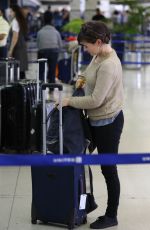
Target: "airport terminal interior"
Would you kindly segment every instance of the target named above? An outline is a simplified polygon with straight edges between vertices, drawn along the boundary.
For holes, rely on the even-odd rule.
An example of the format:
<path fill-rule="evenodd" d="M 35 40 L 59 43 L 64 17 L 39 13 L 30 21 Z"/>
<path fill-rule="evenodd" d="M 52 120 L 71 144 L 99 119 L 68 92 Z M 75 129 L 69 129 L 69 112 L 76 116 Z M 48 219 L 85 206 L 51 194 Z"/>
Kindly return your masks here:
<path fill-rule="evenodd" d="M 124 127 L 120 142 L 119 150 L 119 154 L 128 153 L 126 154 L 141 153 L 150 153 L 150 40 L 148 23 L 150 23 L 150 17 L 147 21 L 147 27 L 143 29 L 147 32 L 138 38 L 140 42 L 136 44 L 136 49 L 132 52 L 129 51 L 129 47 L 126 43 L 126 51 L 122 60 L 123 74 L 124 98 L 124 105 L 123 109 L 125 121 L 124 122 Z M 57 226 L 50 224 L 44 225 L 43 223 L 39 222 L 35 225 L 31 223 L 31 205 L 32 197 L 31 174 L 31 167 L 1 166 L 0 169 L 0 230 L 52 230 L 67 229 L 63 226 Z M 150 172 L 150 168 L 149 164 L 118 164 L 118 169 L 121 186 L 120 202 L 118 212 L 118 226 L 107 228 L 114 230 L 150 230 L 150 182 L 149 178 Z M 94 193 L 98 207 L 96 210 L 87 215 L 87 223 L 76 228 L 80 230 L 86 230 L 90 228 L 89 225 L 99 216 L 104 215 L 105 209 L 107 204 L 106 185 L 99 166 L 92 165 L 94 189 Z M 105 8 L 114 11 L 122 12 L 126 6 L 128 11 L 129 10 L 128 6 L 111 1 L 107 0 L 101 1 L 87 0 L 86 3 L 88 7 L 93 9 L 89 14 L 94 14 L 94 8 L 100 7 L 107 19 L 109 12 L 105 12 Z M 46 9 L 48 5 L 51 5 L 52 11 L 57 8 L 61 9 L 66 6 L 68 11 L 73 12 L 77 15 L 76 3 L 81 1 L 76 0 L 72 1 L 50 1 L 39 1 L 41 5 L 36 9 L 41 9 L 41 12 Z M 28 39 L 28 57 L 29 61 L 37 58 L 36 39 L 35 37 Z M 36 67 L 33 63 L 29 62 L 29 69 L 26 74 L 26 78 L 31 79 L 35 79 Z M 72 94 L 72 85 L 63 83 L 64 88 L 63 91 L 63 97 L 67 96 Z M 51 96 L 47 96 L 53 99 L 58 98 L 58 92 L 56 89 Z M 149 1 L 141 1 L 139 0 L 138 3 L 145 2 L 144 8 L 150 7 Z M 82 68 L 81 62 L 79 63 L 81 70 Z M 36 1 L 31 1 L 33 5 Z M 91 2 L 95 2 L 93 7 Z M 61 83 L 61 82 L 58 78 L 57 82 Z M 77 11 L 80 11 L 79 6 Z M 92 154 L 97 154 L 96 151 Z"/>

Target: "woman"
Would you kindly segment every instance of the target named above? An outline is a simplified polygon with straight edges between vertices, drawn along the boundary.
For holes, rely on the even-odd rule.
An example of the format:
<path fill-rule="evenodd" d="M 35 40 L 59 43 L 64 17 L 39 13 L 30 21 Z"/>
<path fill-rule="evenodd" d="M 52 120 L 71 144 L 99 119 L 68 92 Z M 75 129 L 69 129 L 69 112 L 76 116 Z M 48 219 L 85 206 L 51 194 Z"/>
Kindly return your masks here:
<path fill-rule="evenodd" d="M 7 39 L 9 32 L 10 27 L 9 24 L 5 18 L 4 19 L 4 14 L 2 9 L 0 7 L 0 58 L 6 58 L 7 56 Z"/>
<path fill-rule="evenodd" d="M 120 137 L 122 132 L 124 120 L 122 109 L 123 101 L 122 67 L 119 59 L 115 51 L 111 47 L 109 43 L 110 39 L 110 33 L 106 25 L 99 21 L 91 21 L 83 24 L 78 36 L 78 41 L 93 57 L 91 62 L 83 73 L 81 78 L 85 79 L 85 97 L 78 97 L 64 98 L 63 102 L 63 106 L 70 106 L 81 109 L 86 109 L 90 120 L 93 138 L 94 140 L 99 154 L 107 154 L 112 153 L 117 154 L 119 145 Z M 120 184 L 116 165 L 106 166 L 101 165 L 102 174 L 103 174 L 106 182 L 108 195 L 107 208 L 104 216 L 100 216 L 97 220 L 90 225 L 90 228 L 95 229 L 101 229 L 113 226 L 118 224 L 117 217 L 117 212 L 119 203 L 120 189 Z"/>
<path fill-rule="evenodd" d="M 27 34 L 27 25 L 26 20 L 24 16 L 21 8 L 17 5 L 13 5 L 10 9 L 10 15 L 12 19 L 11 25 L 10 40 L 10 46 L 8 54 L 8 57 L 14 57 L 15 59 L 20 61 L 20 78 L 23 79 L 25 78 L 25 71 L 26 71 L 28 67 L 27 54 L 27 50 L 25 38 Z"/>

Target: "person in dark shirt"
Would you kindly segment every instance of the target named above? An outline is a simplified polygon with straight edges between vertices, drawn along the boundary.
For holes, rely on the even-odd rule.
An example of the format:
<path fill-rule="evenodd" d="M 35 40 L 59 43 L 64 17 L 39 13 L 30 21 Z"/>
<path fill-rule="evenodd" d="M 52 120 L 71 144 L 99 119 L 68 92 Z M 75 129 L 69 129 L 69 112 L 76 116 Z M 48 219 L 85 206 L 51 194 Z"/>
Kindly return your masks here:
<path fill-rule="evenodd" d="M 25 18 L 22 10 L 20 6 L 16 5 L 11 5 L 10 10 L 10 15 L 12 19 L 11 23 L 10 38 L 10 44 L 8 53 L 8 57 L 12 57 L 19 61 L 20 63 L 20 79 L 25 79 L 25 72 L 28 68 L 28 62 L 27 51 L 26 38 L 28 31 L 28 27 L 27 22 Z"/>
<path fill-rule="evenodd" d="M 53 14 L 51 10 L 51 6 L 49 4 L 48 7 L 46 11 L 44 12 L 47 14 L 49 14 L 49 17 L 53 17 Z"/>
<path fill-rule="evenodd" d="M 99 20 L 104 21 L 105 20 L 105 16 L 103 15 L 102 14 L 99 8 L 96 8 L 96 13 L 92 18 L 92 20 L 97 20 L 98 21 Z"/>

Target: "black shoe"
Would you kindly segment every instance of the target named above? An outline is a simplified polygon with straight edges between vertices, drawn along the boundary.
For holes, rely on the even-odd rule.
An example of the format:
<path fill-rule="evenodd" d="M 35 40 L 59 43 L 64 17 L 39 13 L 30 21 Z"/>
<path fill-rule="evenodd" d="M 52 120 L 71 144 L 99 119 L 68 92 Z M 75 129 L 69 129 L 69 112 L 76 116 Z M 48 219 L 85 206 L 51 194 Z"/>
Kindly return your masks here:
<path fill-rule="evenodd" d="M 93 229 L 102 229 L 118 225 L 118 222 L 116 217 L 112 218 L 107 216 L 100 216 L 96 221 L 91 224 L 90 223 L 90 228 Z"/>

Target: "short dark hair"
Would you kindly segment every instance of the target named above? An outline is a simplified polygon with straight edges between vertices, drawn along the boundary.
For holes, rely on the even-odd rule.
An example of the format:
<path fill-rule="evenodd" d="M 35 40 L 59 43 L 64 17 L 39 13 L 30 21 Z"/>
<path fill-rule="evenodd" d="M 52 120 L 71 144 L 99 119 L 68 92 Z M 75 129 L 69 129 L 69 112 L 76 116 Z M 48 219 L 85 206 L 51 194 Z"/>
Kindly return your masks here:
<path fill-rule="evenodd" d="M 97 39 L 101 39 L 102 42 L 106 44 L 108 44 L 110 40 L 110 32 L 108 28 L 105 23 L 104 23 L 100 21 L 90 21 L 85 23 L 84 23 L 81 28 L 77 38 L 79 44 L 84 41 L 87 42 L 95 44 L 93 43 L 95 43 Z"/>
<path fill-rule="evenodd" d="M 52 23 L 52 19 L 53 17 L 51 12 L 46 11 L 44 14 L 44 23 L 45 25 L 50 24 Z"/>
<path fill-rule="evenodd" d="M 51 10 L 51 5 L 48 5 L 48 10 Z"/>

